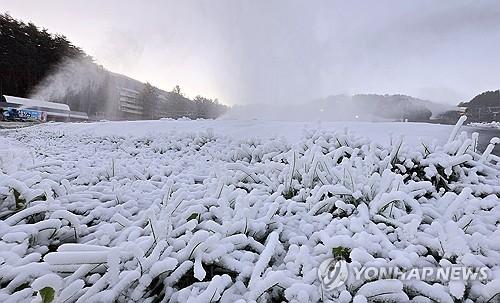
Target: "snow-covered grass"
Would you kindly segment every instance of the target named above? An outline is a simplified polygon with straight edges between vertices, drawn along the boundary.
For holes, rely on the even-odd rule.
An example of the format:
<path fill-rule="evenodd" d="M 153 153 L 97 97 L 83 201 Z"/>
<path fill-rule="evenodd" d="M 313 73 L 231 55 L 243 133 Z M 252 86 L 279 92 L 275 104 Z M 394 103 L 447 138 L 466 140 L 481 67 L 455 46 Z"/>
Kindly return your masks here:
<path fill-rule="evenodd" d="M 154 137 L 166 135 L 173 133 L 184 134 L 188 132 L 197 133 L 212 129 L 215 134 L 239 138 L 258 138 L 262 139 L 285 138 L 289 143 L 294 143 L 302 139 L 305 131 L 309 130 L 340 131 L 348 130 L 382 144 L 389 144 L 396 138 L 404 136 L 405 144 L 414 146 L 419 145 L 423 142 L 430 143 L 435 140 L 439 143 L 445 143 L 454 126 L 447 125 L 429 124 L 425 123 L 381 122 L 374 123 L 368 122 L 327 122 L 323 121 L 309 122 L 246 120 L 169 120 L 165 119 L 154 121 L 128 121 L 84 123 L 50 123 L 39 126 L 44 129 L 69 135 L 114 136 L 129 136 L 140 137 L 149 136 Z"/>
<path fill-rule="evenodd" d="M 469 138 L 466 133 L 447 129 L 449 137 L 420 141 L 415 136 L 419 131 L 414 124 L 409 140 L 400 138 L 395 126 L 395 136 L 381 141 L 380 124 L 364 125 L 358 128 L 377 133 L 374 140 L 333 127 L 309 127 L 304 131 L 288 128 L 279 139 L 275 123 L 250 122 L 249 134 L 230 126 L 240 122 L 185 121 L 161 121 L 157 122 L 113 122 L 89 124 L 55 124 L 3 132 L 0 141 L 0 302 L 22 302 L 54 296 L 57 302 L 261 302 L 274 301 L 307 302 L 333 301 L 348 302 L 413 301 L 424 302 L 496 302 L 500 292 L 500 165 L 496 156 L 476 152 L 477 134 Z M 459 265 L 488 267 L 492 273 L 487 281 L 470 281 L 457 286 L 444 281 L 349 281 L 336 291 L 325 292 L 316 274 L 319 263 L 339 252 L 353 264 L 397 266 L 404 270 L 415 267 Z M 251 130 L 260 127 L 262 133 Z"/>
<path fill-rule="evenodd" d="M 481 127 L 496 128 L 500 129 L 500 122 L 497 122 L 493 121 L 491 122 L 482 122 L 470 123 L 469 126 Z"/>

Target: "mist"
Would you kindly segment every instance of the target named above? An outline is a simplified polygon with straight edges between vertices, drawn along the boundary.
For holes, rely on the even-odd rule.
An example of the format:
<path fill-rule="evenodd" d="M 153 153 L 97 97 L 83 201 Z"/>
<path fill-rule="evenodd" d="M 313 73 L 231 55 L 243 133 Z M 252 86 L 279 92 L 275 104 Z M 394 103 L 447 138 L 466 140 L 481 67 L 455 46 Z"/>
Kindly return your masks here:
<path fill-rule="evenodd" d="M 372 122 L 395 121 L 427 121 L 430 119 L 439 119 L 442 114 L 449 110 L 453 110 L 453 106 L 428 101 L 402 95 L 391 95 L 360 94 L 356 95 L 336 95 L 304 103 L 283 105 L 284 104 L 257 104 L 235 105 L 220 119 L 237 120 L 241 120 L 245 119 L 254 120 L 309 121 L 355 121 Z"/>
<path fill-rule="evenodd" d="M 500 4 L 496 1 L 420 1 L 416 2 L 386 1 L 368 2 L 306 1 L 171 1 L 129 2 L 125 5 L 118 1 L 87 1 L 80 3 L 57 1 L 46 3 L 0 0 L 5 8 L 13 14 L 65 35 L 108 69 L 169 90 L 178 83 L 189 98 L 200 94 L 230 105 L 260 104 L 277 105 L 300 104 L 338 94 L 403 94 L 450 105 L 469 100 L 481 91 L 498 89 L 500 81 L 500 61 L 492 60 L 500 51 Z M 34 95 L 43 97 L 78 88 L 81 84 L 60 82 L 55 75 Z M 60 87 L 58 83 L 69 84 L 69 88 Z"/>
<path fill-rule="evenodd" d="M 86 92 L 91 93 L 96 91 L 105 80 L 105 74 L 100 67 L 95 65 L 87 58 L 73 58 L 69 59 L 65 59 L 39 84 L 35 88 L 29 97 L 36 100 L 53 101 L 63 101 L 68 96 L 76 95 L 82 92 Z"/>

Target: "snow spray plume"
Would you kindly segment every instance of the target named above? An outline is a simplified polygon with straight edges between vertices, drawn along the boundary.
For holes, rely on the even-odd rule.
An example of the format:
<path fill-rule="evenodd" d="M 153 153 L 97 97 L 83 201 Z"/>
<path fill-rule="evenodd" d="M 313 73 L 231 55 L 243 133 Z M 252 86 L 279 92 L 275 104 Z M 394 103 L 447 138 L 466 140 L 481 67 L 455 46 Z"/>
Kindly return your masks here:
<path fill-rule="evenodd" d="M 67 95 L 74 95 L 86 90 L 96 91 L 105 79 L 105 73 L 102 68 L 85 58 L 78 58 L 76 59 L 65 59 L 57 67 L 54 72 L 49 75 L 39 84 L 35 88 L 30 97 L 34 99 L 53 101 L 63 100 Z"/>

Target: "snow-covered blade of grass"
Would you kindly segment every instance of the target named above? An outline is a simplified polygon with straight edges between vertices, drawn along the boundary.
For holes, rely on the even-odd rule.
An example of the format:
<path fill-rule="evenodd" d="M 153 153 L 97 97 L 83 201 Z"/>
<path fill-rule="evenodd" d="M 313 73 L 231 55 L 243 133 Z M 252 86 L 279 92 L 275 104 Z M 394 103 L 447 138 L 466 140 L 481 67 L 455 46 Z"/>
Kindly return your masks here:
<path fill-rule="evenodd" d="M 464 133 L 455 132 L 446 145 L 424 144 L 417 148 L 409 148 L 401 137 L 388 147 L 345 132 L 308 131 L 299 142 L 293 144 L 277 139 L 236 139 L 207 132 L 136 137 L 100 137 L 88 134 L 67 134 L 38 127 L 3 133 L 27 146 L 15 153 L 0 153 L 0 283 L 0 302 L 29 302 L 53 292 L 56 302 L 258 302 L 275 301 L 306 302 L 335 301 L 378 302 L 392 298 L 425 302 L 496 302 L 500 292 L 500 165 L 495 156 L 475 153 L 473 140 Z M 398 266 L 404 270 L 415 267 L 447 265 L 488 266 L 493 274 L 487 281 L 466 282 L 461 292 L 447 282 L 350 281 L 334 292 L 324 292 L 316 272 L 320 262 L 337 254 L 357 265 Z"/>

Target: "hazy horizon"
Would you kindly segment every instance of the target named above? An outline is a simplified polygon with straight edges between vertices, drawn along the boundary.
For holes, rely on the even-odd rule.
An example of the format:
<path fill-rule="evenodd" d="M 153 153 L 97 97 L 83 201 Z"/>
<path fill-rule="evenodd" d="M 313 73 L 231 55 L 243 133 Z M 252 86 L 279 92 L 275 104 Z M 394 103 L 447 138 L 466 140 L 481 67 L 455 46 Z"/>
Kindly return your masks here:
<path fill-rule="evenodd" d="M 52 33 L 62 34 L 109 70 L 152 84 L 162 89 L 171 90 L 177 83 L 190 98 L 198 94 L 218 99 L 227 104 L 271 103 L 276 104 L 299 103 L 338 94 L 403 94 L 442 103 L 453 104 L 468 100 L 486 90 L 494 90 L 500 87 L 500 62 L 494 59 L 500 51 L 500 3 L 492 1 L 426 1 L 412 2 L 380 1 L 367 3 L 358 1 L 348 3 L 320 1 L 309 3 L 297 1 L 250 2 L 226 1 L 141 2 L 97 1 L 74 2 L 58 1 L 45 2 L 0 0 L 2 12 L 8 12 L 15 18 L 46 28 Z"/>

